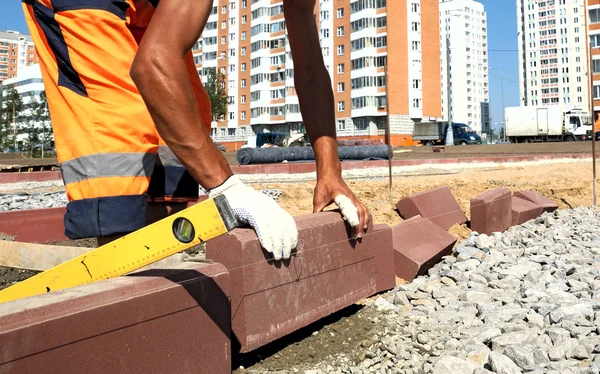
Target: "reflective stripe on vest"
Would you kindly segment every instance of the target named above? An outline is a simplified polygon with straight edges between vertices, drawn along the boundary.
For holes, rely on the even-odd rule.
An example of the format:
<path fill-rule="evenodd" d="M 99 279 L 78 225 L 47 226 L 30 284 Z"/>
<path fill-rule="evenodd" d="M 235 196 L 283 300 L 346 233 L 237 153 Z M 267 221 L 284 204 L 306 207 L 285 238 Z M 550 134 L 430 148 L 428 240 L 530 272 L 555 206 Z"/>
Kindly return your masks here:
<path fill-rule="evenodd" d="M 64 162 L 60 165 L 64 184 L 74 183 L 89 179 L 107 177 L 147 177 L 151 176 L 155 165 L 156 155 L 151 153 L 101 153 L 103 154 L 88 155 Z"/>

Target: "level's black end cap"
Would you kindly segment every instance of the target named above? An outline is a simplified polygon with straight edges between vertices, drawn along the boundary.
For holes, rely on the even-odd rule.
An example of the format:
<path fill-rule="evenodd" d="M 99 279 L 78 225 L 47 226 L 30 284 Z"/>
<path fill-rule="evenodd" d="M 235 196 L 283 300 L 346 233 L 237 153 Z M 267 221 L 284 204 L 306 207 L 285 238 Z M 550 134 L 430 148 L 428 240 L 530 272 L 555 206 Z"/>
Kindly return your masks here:
<path fill-rule="evenodd" d="M 242 226 L 232 211 L 227 199 L 224 195 L 218 195 L 213 199 L 227 230 L 230 231 L 234 229 Z"/>

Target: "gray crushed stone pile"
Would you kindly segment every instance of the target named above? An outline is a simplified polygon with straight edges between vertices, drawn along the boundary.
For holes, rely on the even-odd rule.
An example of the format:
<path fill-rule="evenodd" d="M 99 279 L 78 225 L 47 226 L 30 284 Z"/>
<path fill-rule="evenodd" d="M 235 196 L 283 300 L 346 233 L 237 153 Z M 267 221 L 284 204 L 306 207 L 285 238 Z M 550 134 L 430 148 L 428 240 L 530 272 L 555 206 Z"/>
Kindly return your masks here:
<path fill-rule="evenodd" d="M 377 298 L 360 312 L 362 318 L 368 316 L 377 327 L 372 336 L 356 336 L 351 339 L 357 342 L 367 339 L 373 344 L 364 345 L 356 344 L 359 359 L 352 360 L 346 355 L 331 356 L 320 364 L 309 367 L 298 366 L 276 371 L 280 374 L 302 373 L 317 374 L 333 373 L 472 374 L 515 374 L 519 373 L 540 374 L 600 374 L 600 214 L 592 209 L 578 208 L 543 215 L 538 219 L 490 236 L 475 233 L 458 245 L 454 254 L 446 257 L 424 276 L 419 277 L 409 284 L 401 285 Z M 275 371 L 254 371 L 249 367 L 247 373 L 275 373 Z"/>
<path fill-rule="evenodd" d="M 55 192 L 53 193 L 20 194 L 4 194 L 0 195 L 0 211 L 27 210 L 59 207 L 66 206 L 68 201 L 65 192 Z"/>

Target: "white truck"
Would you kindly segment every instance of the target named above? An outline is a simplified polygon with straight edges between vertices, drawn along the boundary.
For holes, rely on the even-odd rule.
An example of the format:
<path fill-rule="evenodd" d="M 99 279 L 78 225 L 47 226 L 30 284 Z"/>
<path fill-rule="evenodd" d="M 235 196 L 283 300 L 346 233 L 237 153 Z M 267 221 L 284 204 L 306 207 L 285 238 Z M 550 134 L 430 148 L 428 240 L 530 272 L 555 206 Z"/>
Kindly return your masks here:
<path fill-rule="evenodd" d="M 565 112 L 560 106 L 522 106 L 518 107 L 509 107 L 505 108 L 505 125 L 506 137 L 513 143 L 520 143 L 586 140 L 591 139 L 592 133 L 591 117 L 587 114 L 578 109 L 571 109 Z"/>

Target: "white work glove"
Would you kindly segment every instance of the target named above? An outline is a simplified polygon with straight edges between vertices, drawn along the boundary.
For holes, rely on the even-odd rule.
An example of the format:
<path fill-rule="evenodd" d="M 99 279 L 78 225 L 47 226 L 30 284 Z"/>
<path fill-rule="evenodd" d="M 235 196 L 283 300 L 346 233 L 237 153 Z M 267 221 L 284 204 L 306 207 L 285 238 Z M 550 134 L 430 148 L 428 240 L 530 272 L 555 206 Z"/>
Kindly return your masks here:
<path fill-rule="evenodd" d="M 358 209 L 346 195 L 340 194 L 335 197 L 334 201 L 340 210 L 344 220 L 345 220 L 349 223 L 351 227 L 356 228 L 358 227 L 360 222 L 358 214 Z"/>
<path fill-rule="evenodd" d="M 240 222 L 250 225 L 256 233 L 262 247 L 267 251 L 272 254 L 275 260 L 289 259 L 292 249 L 296 248 L 298 240 L 298 231 L 294 220 L 290 214 L 280 207 L 276 201 L 264 194 L 243 183 L 237 175 L 231 175 L 223 184 L 208 191 L 209 199 L 221 194 L 226 197 L 233 212 Z"/>

